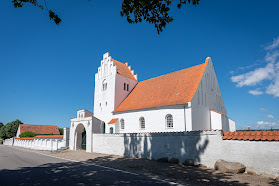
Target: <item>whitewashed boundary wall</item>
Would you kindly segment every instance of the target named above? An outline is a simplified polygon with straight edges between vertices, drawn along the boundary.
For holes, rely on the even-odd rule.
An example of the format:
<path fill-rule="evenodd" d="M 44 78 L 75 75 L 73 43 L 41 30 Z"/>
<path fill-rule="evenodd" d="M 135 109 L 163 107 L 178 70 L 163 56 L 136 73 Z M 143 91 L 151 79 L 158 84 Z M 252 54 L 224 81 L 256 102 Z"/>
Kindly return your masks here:
<path fill-rule="evenodd" d="M 60 149 L 69 147 L 69 139 L 70 129 L 66 127 L 64 129 L 64 133 L 63 138 L 56 138 L 54 134 L 53 137 L 48 135 L 44 136 L 47 138 L 22 139 L 12 138 L 4 140 L 4 145 L 15 146 L 33 149 L 42 150 L 46 150 L 55 151 Z"/>
<path fill-rule="evenodd" d="M 13 146 L 14 140 L 14 138 L 8 138 L 10 139 L 5 139 L 3 143 L 3 145 Z"/>
<path fill-rule="evenodd" d="M 222 131 L 192 131 L 190 132 L 164 133 L 153 133 L 107 134 L 93 134 L 93 143 L 92 150 L 97 153 L 111 154 L 129 157 L 135 157 L 153 159 L 157 159 L 162 157 L 177 158 L 182 162 L 188 159 L 194 160 L 196 164 L 204 164 L 213 169 L 215 163 L 219 158 L 228 161 L 240 162 L 247 166 L 247 170 L 252 170 L 258 173 L 274 174 L 274 175 L 279 176 L 279 163 L 278 159 L 279 149 L 279 141 L 246 141 L 226 140 L 222 140 Z"/>
<path fill-rule="evenodd" d="M 41 150 L 47 150 L 54 151 L 59 149 L 63 147 L 67 147 L 66 145 L 66 141 L 61 139 L 44 139 L 38 138 L 40 139 L 35 139 L 31 140 L 27 139 L 15 139 L 14 141 L 14 145 L 12 146 L 15 146 L 27 148 Z"/>

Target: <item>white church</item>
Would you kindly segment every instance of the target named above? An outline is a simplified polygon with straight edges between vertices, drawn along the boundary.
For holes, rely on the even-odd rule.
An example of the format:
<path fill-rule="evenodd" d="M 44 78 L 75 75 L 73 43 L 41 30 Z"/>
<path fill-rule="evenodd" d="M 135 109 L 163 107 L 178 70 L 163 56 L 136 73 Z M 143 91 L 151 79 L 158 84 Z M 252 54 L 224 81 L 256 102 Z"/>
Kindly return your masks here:
<path fill-rule="evenodd" d="M 83 148 L 74 144 L 81 144 L 86 133 L 86 143 L 91 143 L 93 133 L 134 133 L 157 132 L 171 132 L 201 130 L 212 130 L 235 131 L 235 122 L 227 117 L 227 112 L 223 100 L 211 58 L 207 57 L 204 63 L 174 72 L 139 82 L 138 77 L 127 62 L 123 63 L 112 58 L 109 53 L 105 53 L 101 61 L 101 65 L 95 75 L 94 114 L 84 109 L 77 111 L 77 117 L 71 119 L 70 138 L 70 148 L 73 149 Z M 90 151 L 90 149 L 85 150 Z"/>

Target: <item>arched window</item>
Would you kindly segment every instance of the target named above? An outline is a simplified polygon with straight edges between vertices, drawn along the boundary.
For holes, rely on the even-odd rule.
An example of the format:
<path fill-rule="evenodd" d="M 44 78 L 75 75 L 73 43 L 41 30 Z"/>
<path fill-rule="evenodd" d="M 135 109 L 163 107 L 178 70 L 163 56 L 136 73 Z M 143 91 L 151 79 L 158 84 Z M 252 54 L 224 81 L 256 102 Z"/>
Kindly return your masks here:
<path fill-rule="evenodd" d="M 169 115 L 166 115 L 166 128 L 173 128 L 173 118 L 171 114 L 167 114 Z"/>
<path fill-rule="evenodd" d="M 126 90 L 126 83 L 124 83 L 124 90 Z"/>
<path fill-rule="evenodd" d="M 145 129 L 145 121 L 144 117 L 140 117 L 139 121 L 140 129 Z"/>
<path fill-rule="evenodd" d="M 103 91 L 107 90 L 107 81 L 105 79 L 102 84 L 102 89 Z"/>
<path fill-rule="evenodd" d="M 129 84 L 127 84 L 127 91 L 129 91 Z"/>
<path fill-rule="evenodd" d="M 124 119 L 122 119 L 120 120 L 121 128 L 122 130 L 126 128 L 125 127 Z"/>
<path fill-rule="evenodd" d="M 113 127 L 110 127 L 110 133 L 113 133 Z"/>

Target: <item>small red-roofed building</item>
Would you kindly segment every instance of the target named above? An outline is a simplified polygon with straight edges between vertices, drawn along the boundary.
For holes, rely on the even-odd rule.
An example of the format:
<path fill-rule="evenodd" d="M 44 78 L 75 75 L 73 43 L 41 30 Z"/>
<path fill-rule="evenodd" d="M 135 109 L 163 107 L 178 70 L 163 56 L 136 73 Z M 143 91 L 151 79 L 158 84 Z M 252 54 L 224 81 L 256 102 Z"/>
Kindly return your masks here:
<path fill-rule="evenodd" d="M 19 137 L 20 134 L 24 132 L 29 131 L 36 133 L 38 135 L 50 135 L 48 134 L 56 135 L 60 135 L 60 134 L 59 130 L 57 126 L 43 125 L 38 125 L 24 124 L 20 124 L 17 131 L 16 137 Z"/>

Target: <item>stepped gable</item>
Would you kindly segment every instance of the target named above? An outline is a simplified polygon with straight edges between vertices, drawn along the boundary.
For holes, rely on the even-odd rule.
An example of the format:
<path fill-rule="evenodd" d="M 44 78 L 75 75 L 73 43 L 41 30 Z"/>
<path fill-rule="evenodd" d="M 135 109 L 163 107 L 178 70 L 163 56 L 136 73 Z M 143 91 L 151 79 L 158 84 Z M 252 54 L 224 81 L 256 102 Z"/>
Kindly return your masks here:
<path fill-rule="evenodd" d="M 225 132 L 223 137 L 221 138 L 224 140 L 237 140 L 254 141 L 279 141 L 279 131 L 235 131 L 233 132 Z"/>
<path fill-rule="evenodd" d="M 110 59 L 114 62 L 114 66 L 115 64 L 117 68 L 117 73 L 127 78 L 137 81 L 137 80 L 134 76 L 132 72 L 126 64 L 118 61 L 114 59 Z"/>
<path fill-rule="evenodd" d="M 20 129 L 20 133 L 22 133 L 28 131 L 35 132 L 37 134 L 49 134 L 60 135 L 60 134 L 59 130 L 57 126 L 41 125 L 31 125 L 25 124 L 21 124 L 19 125 Z"/>
<path fill-rule="evenodd" d="M 120 112 L 124 111 L 144 109 L 158 107 L 185 104 L 191 101 L 196 91 L 206 68 L 209 58 L 207 58 L 203 64 L 195 66 L 174 72 L 140 82 L 136 86 L 126 98 L 113 112 Z"/>

